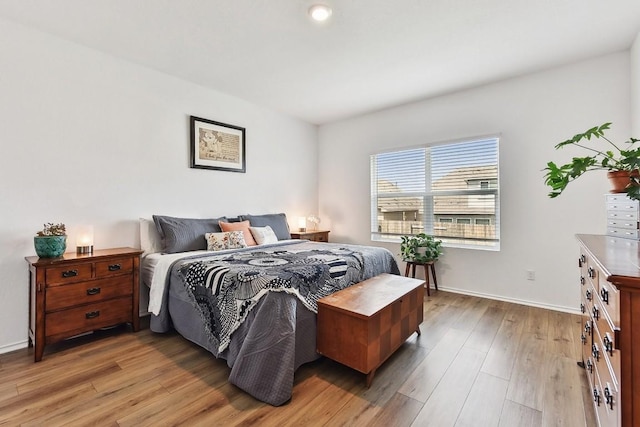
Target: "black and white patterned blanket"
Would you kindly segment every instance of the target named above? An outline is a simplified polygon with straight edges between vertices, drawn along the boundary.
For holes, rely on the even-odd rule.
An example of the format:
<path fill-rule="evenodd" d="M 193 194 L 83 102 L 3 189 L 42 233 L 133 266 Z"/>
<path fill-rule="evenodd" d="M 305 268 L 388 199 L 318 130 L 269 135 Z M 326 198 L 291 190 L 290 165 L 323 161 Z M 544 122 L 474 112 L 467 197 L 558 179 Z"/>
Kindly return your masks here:
<path fill-rule="evenodd" d="M 228 347 L 232 333 L 240 326 L 249 313 L 268 292 L 284 292 L 295 295 L 309 310 L 317 313 L 317 301 L 321 298 L 363 280 L 364 261 L 362 253 L 350 248 L 334 248 L 323 250 L 288 251 L 283 250 L 243 252 L 186 263 L 180 267 L 179 272 L 188 293 L 192 295 L 203 318 L 207 335 L 220 353 Z"/>

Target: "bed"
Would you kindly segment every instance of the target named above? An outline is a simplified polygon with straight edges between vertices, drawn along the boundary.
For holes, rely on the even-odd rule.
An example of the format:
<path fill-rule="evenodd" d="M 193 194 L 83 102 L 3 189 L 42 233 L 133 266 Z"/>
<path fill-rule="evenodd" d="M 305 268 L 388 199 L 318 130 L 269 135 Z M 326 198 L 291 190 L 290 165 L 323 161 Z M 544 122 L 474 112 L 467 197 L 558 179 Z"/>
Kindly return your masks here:
<path fill-rule="evenodd" d="M 251 246 L 210 251 L 199 249 L 167 253 L 154 252 L 144 255 L 142 265 L 142 279 L 150 288 L 149 310 L 151 314 L 150 326 L 153 332 L 163 333 L 174 329 L 184 337 L 206 349 L 216 357 L 224 359 L 231 369 L 229 378 L 230 382 L 258 399 L 275 406 L 284 405 L 291 397 L 295 369 L 318 358 L 316 351 L 316 316 L 318 299 L 358 282 L 382 273 L 400 274 L 392 253 L 384 248 L 286 239 L 289 227 L 285 232 L 280 229 L 278 239 Z"/>

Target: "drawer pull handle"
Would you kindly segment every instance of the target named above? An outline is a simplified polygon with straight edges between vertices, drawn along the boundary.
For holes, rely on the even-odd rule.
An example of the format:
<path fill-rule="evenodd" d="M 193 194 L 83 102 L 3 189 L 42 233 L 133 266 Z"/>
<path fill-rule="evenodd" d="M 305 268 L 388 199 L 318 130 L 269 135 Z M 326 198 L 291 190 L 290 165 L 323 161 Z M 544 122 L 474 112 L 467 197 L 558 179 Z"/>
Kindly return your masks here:
<path fill-rule="evenodd" d="M 599 390 L 596 388 L 593 389 L 593 395 L 594 401 L 598 407 L 599 405 L 600 407 L 600 400 L 601 398 Z"/>
<path fill-rule="evenodd" d="M 581 276 L 580 279 L 580 284 L 583 285 L 585 284 L 585 280 L 584 276 Z"/>
<path fill-rule="evenodd" d="M 599 320 L 599 311 L 597 307 L 595 305 L 592 310 L 592 314 L 594 318 L 596 321 Z"/>
<path fill-rule="evenodd" d="M 86 319 L 91 319 L 96 318 L 100 315 L 100 311 L 98 310 L 94 311 L 92 311 L 85 314 Z"/>
<path fill-rule="evenodd" d="M 586 311 L 586 309 L 584 303 L 581 303 L 580 306 L 581 313 L 585 313 Z"/>
<path fill-rule="evenodd" d="M 605 351 L 609 352 L 610 356 L 613 356 L 613 342 L 610 337 L 609 332 L 605 333 L 605 337 L 603 339 L 603 343 L 605 347 Z"/>
<path fill-rule="evenodd" d="M 591 334 L 591 325 L 589 321 L 588 320 L 585 324 L 584 330 L 586 334 L 590 336 Z"/>
<path fill-rule="evenodd" d="M 592 355 L 597 363 L 599 361 L 600 353 L 597 344 L 593 344 L 592 347 Z"/>
<path fill-rule="evenodd" d="M 100 294 L 101 290 L 101 288 L 99 287 L 95 287 L 87 289 L 86 293 L 88 296 Z"/>
<path fill-rule="evenodd" d="M 609 404 L 610 409 L 613 410 L 613 396 L 610 391 L 610 385 L 608 382 L 607 385 L 604 390 L 605 402 L 608 406 Z"/>
<path fill-rule="evenodd" d="M 587 368 L 592 375 L 593 372 L 593 364 L 590 359 L 588 359 L 586 365 Z"/>
<path fill-rule="evenodd" d="M 586 256 L 583 254 L 582 253 L 579 259 L 579 266 L 582 267 L 582 264 L 586 262 Z"/>
<path fill-rule="evenodd" d="M 602 299 L 602 301 L 606 303 L 607 304 L 609 304 L 609 293 L 607 289 L 603 288 L 602 288 L 600 292 L 600 295 Z"/>
<path fill-rule="evenodd" d="M 62 276 L 63 278 L 67 278 L 74 277 L 78 275 L 78 270 L 74 270 L 76 269 L 72 270 L 62 271 Z"/>
<path fill-rule="evenodd" d="M 108 266 L 108 270 L 111 271 L 117 271 L 121 269 L 121 264 L 112 264 Z"/>
<path fill-rule="evenodd" d="M 587 340 L 587 338 L 585 334 L 581 334 L 581 341 L 583 345 L 585 345 Z"/>
<path fill-rule="evenodd" d="M 591 290 L 587 289 L 585 293 L 585 296 L 588 301 L 591 301 L 592 299 L 592 294 Z"/>
<path fill-rule="evenodd" d="M 587 271 L 588 273 L 588 277 L 591 278 L 595 278 L 595 270 L 591 267 L 589 267 Z"/>

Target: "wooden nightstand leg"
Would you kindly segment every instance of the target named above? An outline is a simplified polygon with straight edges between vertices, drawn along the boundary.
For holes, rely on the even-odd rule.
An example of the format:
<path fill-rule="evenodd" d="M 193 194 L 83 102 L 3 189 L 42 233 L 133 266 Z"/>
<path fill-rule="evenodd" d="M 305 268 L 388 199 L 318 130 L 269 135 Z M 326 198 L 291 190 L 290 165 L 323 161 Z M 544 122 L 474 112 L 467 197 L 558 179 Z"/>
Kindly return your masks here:
<path fill-rule="evenodd" d="M 410 264 L 408 263 L 406 264 L 405 273 L 405 277 L 408 277 L 410 272 Z"/>
<path fill-rule="evenodd" d="M 416 270 L 416 264 L 412 264 L 412 278 L 415 278 Z"/>

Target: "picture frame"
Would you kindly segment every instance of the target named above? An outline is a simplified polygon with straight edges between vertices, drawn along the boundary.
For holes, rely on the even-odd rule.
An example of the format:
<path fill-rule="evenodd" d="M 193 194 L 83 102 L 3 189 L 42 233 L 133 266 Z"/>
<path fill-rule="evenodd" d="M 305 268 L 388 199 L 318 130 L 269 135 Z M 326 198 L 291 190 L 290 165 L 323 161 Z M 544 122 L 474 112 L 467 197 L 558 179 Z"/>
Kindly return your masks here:
<path fill-rule="evenodd" d="M 246 129 L 244 128 L 198 117 L 190 116 L 190 168 L 216 170 L 245 173 L 246 169 Z"/>

